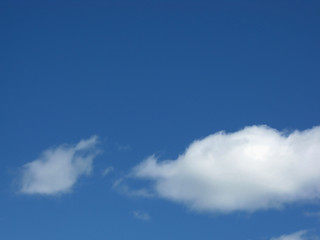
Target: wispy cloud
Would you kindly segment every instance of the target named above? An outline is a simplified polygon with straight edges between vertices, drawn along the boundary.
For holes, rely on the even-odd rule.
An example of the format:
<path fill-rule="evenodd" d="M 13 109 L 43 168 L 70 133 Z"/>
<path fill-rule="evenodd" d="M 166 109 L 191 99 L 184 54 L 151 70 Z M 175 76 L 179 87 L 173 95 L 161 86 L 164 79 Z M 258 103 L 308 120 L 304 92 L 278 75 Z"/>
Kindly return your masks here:
<path fill-rule="evenodd" d="M 229 212 L 238 210 L 249 211 L 272 208 L 278 208 L 288 203 L 300 201 L 320 199 L 320 126 L 304 131 L 297 131 L 287 134 L 265 126 L 251 126 L 233 133 L 218 132 L 203 139 L 195 141 L 187 148 L 186 152 L 174 160 L 160 161 L 154 156 L 148 158 L 133 169 L 131 175 L 137 178 L 148 179 L 153 182 L 154 190 L 158 196 L 184 204 L 193 209 L 198 211 Z"/>
<path fill-rule="evenodd" d="M 103 170 L 102 175 L 102 176 L 106 176 L 107 175 L 113 171 L 114 171 L 114 169 L 111 165 L 110 167 L 107 167 L 107 168 Z"/>
<path fill-rule="evenodd" d="M 151 219 L 149 214 L 145 212 L 137 210 L 135 211 L 133 211 L 133 216 L 137 219 L 141 220 L 148 221 Z"/>
<path fill-rule="evenodd" d="M 131 197 L 137 197 L 152 198 L 155 196 L 154 193 L 150 192 L 147 188 L 142 188 L 134 189 L 128 186 L 125 180 L 125 178 L 121 178 L 114 181 L 112 188 L 114 189 L 121 194 Z"/>
<path fill-rule="evenodd" d="M 320 211 L 318 212 L 304 212 L 304 215 L 310 217 L 316 217 L 320 218 Z"/>
<path fill-rule="evenodd" d="M 116 147 L 118 151 L 128 151 L 132 150 L 132 146 L 128 144 L 122 144 L 116 143 Z"/>
<path fill-rule="evenodd" d="M 314 240 L 319 239 L 315 236 L 313 236 L 309 234 L 311 232 L 304 230 L 302 230 L 291 234 L 285 235 L 283 235 L 279 237 L 271 238 L 271 240 Z"/>
<path fill-rule="evenodd" d="M 80 176 L 84 175 L 88 175 L 91 173 L 93 160 L 98 153 L 99 152 L 96 147 L 98 140 L 96 136 L 90 138 L 85 140 L 81 140 L 77 145 L 62 145 L 55 148 L 51 148 L 44 151 L 39 158 L 22 166 L 22 173 L 21 192 L 27 194 L 36 194 L 51 195 L 69 192 Z"/>

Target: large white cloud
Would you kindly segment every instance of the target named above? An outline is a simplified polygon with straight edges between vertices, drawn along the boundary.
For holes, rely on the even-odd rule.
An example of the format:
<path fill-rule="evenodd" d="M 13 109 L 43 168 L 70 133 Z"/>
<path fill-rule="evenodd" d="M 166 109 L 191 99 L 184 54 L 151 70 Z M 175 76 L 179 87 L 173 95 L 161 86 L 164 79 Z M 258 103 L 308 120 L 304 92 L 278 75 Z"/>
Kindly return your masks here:
<path fill-rule="evenodd" d="M 62 145 L 56 148 L 52 148 L 45 151 L 42 154 L 38 159 L 24 165 L 22 169 L 22 173 L 21 192 L 27 194 L 39 194 L 50 195 L 69 192 L 78 179 L 82 175 L 89 175 L 92 169 L 92 163 L 94 158 L 98 152 L 96 148 L 97 141 L 97 137 L 95 136 L 85 140 L 81 140 L 77 145 Z"/>
<path fill-rule="evenodd" d="M 185 153 L 181 155 L 175 160 L 158 161 L 155 156 L 151 156 L 134 168 L 131 173 L 134 177 L 153 180 L 153 191 L 160 197 L 183 203 L 192 209 L 199 211 L 228 212 L 237 210 L 252 211 L 260 209 L 277 208 L 291 202 L 319 199 L 320 195 L 320 126 L 304 131 L 295 131 L 289 134 L 264 126 L 251 126 L 233 133 L 218 132 L 203 139 L 195 141 L 186 149 Z"/>

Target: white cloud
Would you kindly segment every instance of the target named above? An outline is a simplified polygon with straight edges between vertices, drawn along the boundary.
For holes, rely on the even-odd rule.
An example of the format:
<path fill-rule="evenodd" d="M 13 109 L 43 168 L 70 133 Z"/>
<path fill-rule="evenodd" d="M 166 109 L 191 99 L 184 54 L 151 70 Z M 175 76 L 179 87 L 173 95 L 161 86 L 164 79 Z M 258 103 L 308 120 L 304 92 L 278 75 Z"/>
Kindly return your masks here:
<path fill-rule="evenodd" d="M 149 221 L 150 219 L 150 215 L 148 213 L 140 211 L 136 210 L 138 211 L 133 211 L 133 216 L 138 219 L 140 220 Z"/>
<path fill-rule="evenodd" d="M 303 231 L 299 231 L 292 234 L 287 235 L 283 235 L 279 237 L 273 238 L 270 239 L 272 240 L 307 240 L 316 239 L 309 236 L 307 236 L 308 231 L 302 230 Z"/>
<path fill-rule="evenodd" d="M 185 153 L 179 156 L 176 160 L 158 161 L 155 156 L 151 156 L 134 168 L 131 173 L 134 177 L 152 180 L 154 192 L 160 197 L 182 203 L 194 210 L 200 211 L 223 212 L 229 212 L 238 210 L 253 211 L 260 209 L 277 208 L 289 203 L 300 201 L 320 199 L 320 126 L 304 131 L 297 131 L 287 134 L 265 126 L 251 126 L 234 133 L 218 132 L 203 139 L 195 141 L 186 149 Z"/>
<path fill-rule="evenodd" d="M 38 159 L 24 165 L 22 169 L 22 173 L 21 192 L 27 194 L 37 194 L 50 195 L 69 192 L 80 176 L 85 175 L 89 175 L 92 169 L 92 164 L 94 157 L 98 154 L 98 150 L 96 149 L 97 137 L 94 136 L 86 140 L 82 140 L 76 145 L 69 146 L 65 145 L 62 145 L 56 148 L 52 148 L 44 151 Z"/>

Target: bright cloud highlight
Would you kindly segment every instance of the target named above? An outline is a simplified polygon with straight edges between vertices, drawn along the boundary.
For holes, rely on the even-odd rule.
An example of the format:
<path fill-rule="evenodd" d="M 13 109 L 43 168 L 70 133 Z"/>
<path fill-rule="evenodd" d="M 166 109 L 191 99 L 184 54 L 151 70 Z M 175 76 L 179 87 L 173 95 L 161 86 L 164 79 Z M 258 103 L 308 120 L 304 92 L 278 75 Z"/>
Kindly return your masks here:
<path fill-rule="evenodd" d="M 304 131 L 295 131 L 289 134 L 264 126 L 251 126 L 233 133 L 218 132 L 203 139 L 195 141 L 186 149 L 185 153 L 174 160 L 160 161 L 154 156 L 148 158 L 132 170 L 132 176 L 153 181 L 154 191 L 160 197 L 185 204 L 190 208 L 197 211 L 228 212 L 239 210 L 244 211 L 253 211 L 261 209 L 278 208 L 285 204 L 294 202 L 319 199 L 320 195 L 320 126 Z"/>
<path fill-rule="evenodd" d="M 80 176 L 85 175 L 89 175 L 92 169 L 92 164 L 93 160 L 98 153 L 96 146 L 98 141 L 96 135 L 86 140 L 82 140 L 76 145 L 71 146 L 67 145 L 62 145 L 56 148 L 52 148 L 45 151 L 42 154 L 38 159 L 24 165 L 22 169 L 22 175 L 21 192 L 27 194 L 37 194 L 50 195 L 69 192 Z"/>

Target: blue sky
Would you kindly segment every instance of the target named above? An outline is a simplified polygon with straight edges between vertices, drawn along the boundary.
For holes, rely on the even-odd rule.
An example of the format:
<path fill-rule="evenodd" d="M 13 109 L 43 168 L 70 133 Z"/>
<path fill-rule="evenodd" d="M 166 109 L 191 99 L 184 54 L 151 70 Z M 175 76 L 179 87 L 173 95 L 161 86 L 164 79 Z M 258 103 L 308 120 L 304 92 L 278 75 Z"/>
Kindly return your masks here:
<path fill-rule="evenodd" d="M 320 81 L 320 29 L 320 1 L 23 1 L 3 0 L 0 4 L 0 105 L 1 109 L 0 140 L 0 239 L 170 239 L 307 240 L 320 238 L 320 127 Z"/>

